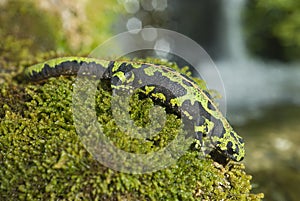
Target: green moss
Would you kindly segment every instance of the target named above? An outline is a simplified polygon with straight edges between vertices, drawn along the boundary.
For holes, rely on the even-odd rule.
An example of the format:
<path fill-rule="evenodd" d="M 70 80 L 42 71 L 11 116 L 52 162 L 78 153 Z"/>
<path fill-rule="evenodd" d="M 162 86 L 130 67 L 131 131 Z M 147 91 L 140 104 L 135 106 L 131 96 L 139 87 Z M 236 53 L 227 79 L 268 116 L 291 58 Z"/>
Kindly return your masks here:
<path fill-rule="evenodd" d="M 251 194 L 250 176 L 245 173 L 243 164 L 229 163 L 225 168 L 208 157 L 204 158 L 199 152 L 192 150 L 185 153 L 175 164 L 156 172 L 144 174 L 130 174 L 114 171 L 100 164 L 84 148 L 75 130 L 72 113 L 72 93 L 74 78 L 60 78 L 50 78 L 45 84 L 38 84 L 30 83 L 22 85 L 15 85 L 1 84 L 0 104 L 4 109 L 0 111 L 0 200 L 7 200 L 59 200 L 186 200 L 259 200 L 264 196 L 260 194 Z M 115 124 L 110 106 L 111 94 L 109 87 L 103 82 L 99 87 L 96 98 L 98 120 L 103 126 L 112 140 L 121 148 L 132 152 L 143 153 L 157 150 L 165 146 L 176 136 L 176 132 L 180 129 L 180 121 L 174 114 L 168 114 L 166 118 L 166 125 L 160 133 L 148 141 L 127 137 Z M 149 126 L 149 112 L 154 104 L 150 98 L 138 100 L 138 93 L 131 98 L 131 116 L 137 126 Z M 170 64 L 176 68 L 175 64 Z"/>
<path fill-rule="evenodd" d="M 112 36 L 113 30 L 112 26 L 122 12 L 121 5 L 115 0 L 104 0 L 100 1 L 94 0 L 90 0 L 83 2 L 78 1 L 74 4 L 70 1 L 54 3 L 49 2 L 43 4 L 41 0 L 9 0 L 0 4 L 0 25 L 0 38 L 10 36 L 16 41 L 27 40 L 30 53 L 35 54 L 40 52 L 57 51 L 66 53 L 79 54 L 77 53 L 86 54 Z M 42 3 L 45 7 L 41 7 Z M 63 18 L 64 15 L 68 17 Z"/>
<path fill-rule="evenodd" d="M 14 37 L 14 38 L 31 41 L 30 44 L 30 52 L 35 53 L 41 51 L 47 51 L 52 50 L 56 48 L 61 37 L 59 29 L 61 25 L 55 16 L 48 13 L 44 11 L 38 9 L 32 0 L 27 1 L 19 0 L 14 0 L 10 1 L 6 1 L 6 3 L 1 4 L 0 22 L 1 26 L 0 31 L 0 35 L 8 36 L 9 35 Z"/>

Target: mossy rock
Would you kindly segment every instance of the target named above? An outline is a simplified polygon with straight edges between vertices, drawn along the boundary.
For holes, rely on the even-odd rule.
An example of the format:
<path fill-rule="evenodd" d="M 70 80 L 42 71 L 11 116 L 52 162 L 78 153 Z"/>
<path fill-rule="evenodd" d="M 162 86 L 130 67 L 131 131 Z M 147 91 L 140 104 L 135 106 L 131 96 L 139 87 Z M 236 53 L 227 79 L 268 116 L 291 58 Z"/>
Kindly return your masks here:
<path fill-rule="evenodd" d="M 35 53 L 41 51 L 47 51 L 55 49 L 57 46 L 61 36 L 59 30 L 61 25 L 56 16 L 50 14 L 37 8 L 36 4 L 32 1 L 12 0 L 14 1 L 4 1 L 0 6 L 1 10 L 0 17 L 0 21 L 1 25 L 0 30 L 0 35 L 3 37 L 7 36 L 11 36 L 20 40 L 25 40 L 29 41 L 30 52 Z"/>
<path fill-rule="evenodd" d="M 76 132 L 72 112 L 72 91 L 75 77 L 60 77 L 58 78 L 51 78 L 44 83 L 5 83 L 1 85 L 0 102 L 1 106 L 0 117 L 0 200 L 260 200 L 264 194 L 252 194 L 250 181 L 251 177 L 245 173 L 243 164 L 231 162 L 225 166 L 213 161 L 209 156 L 203 157 L 196 149 L 190 149 L 174 164 L 163 169 L 151 173 L 139 174 L 132 174 L 115 171 L 99 163 L 85 148 Z M 158 149 L 164 147 L 175 135 L 180 126 L 180 119 L 175 114 L 167 114 L 165 127 L 157 137 L 139 147 L 140 141 L 125 137 L 117 126 L 112 116 L 110 104 L 111 92 L 105 83 L 100 83 L 96 98 L 96 110 L 99 122 L 108 130 L 108 134 L 123 149 L 137 152 L 148 151 L 154 147 Z M 137 125 L 143 126 L 149 123 L 148 114 L 149 110 L 154 104 L 150 98 L 141 99 L 135 94 L 131 100 L 132 116 Z M 173 63 L 171 67 L 178 68 Z M 142 121 L 139 117 L 145 117 Z M 170 66 L 170 62 L 165 64 Z"/>
<path fill-rule="evenodd" d="M 0 200 L 261 200 L 263 194 L 252 194 L 250 182 L 251 176 L 246 174 L 242 163 L 229 163 L 225 167 L 213 161 L 209 156 L 205 157 L 195 149 L 188 150 L 175 164 L 151 173 L 139 174 L 132 174 L 114 171 L 98 162 L 85 148 L 75 129 L 72 110 L 72 91 L 75 78 L 71 77 L 52 78 L 44 83 L 20 83 L 14 78 L 16 74 L 21 72 L 21 67 L 33 60 L 40 60 L 41 56 L 35 56 L 31 54 L 53 49 L 69 49 L 69 45 L 64 42 L 65 37 L 61 35 L 60 24 L 53 14 L 40 11 L 33 2 L 17 1 L 9 1 L 0 16 L 3 24 L 0 34 L 2 38 L 0 52 L 0 64 L 1 68 L 0 83 Z M 167 124 L 159 135 L 141 145 L 141 141 L 124 136 L 112 118 L 110 102 L 112 94 L 105 83 L 101 83 L 96 98 L 96 109 L 98 120 L 106 129 L 109 136 L 122 149 L 138 153 L 158 150 L 173 140 L 180 126 L 180 121 L 175 114 L 167 114 L 166 120 Z M 151 99 L 139 99 L 136 94 L 131 100 L 132 116 L 137 126 L 146 126 L 149 122 L 149 111 L 154 105 Z M 107 30 L 115 16 L 104 12 L 102 16 L 108 16 L 106 20 L 88 22 L 95 28 L 83 30 L 98 36 L 100 31 Z M 97 6 L 88 3 L 87 11 L 98 10 L 100 5 L 105 11 L 105 5 L 98 2 Z M 95 46 L 107 36 L 100 37 L 93 43 L 85 46 Z M 13 32 L 24 28 L 13 29 L 13 27 L 22 27 L 26 25 L 26 33 L 20 32 Z M 13 14 L 20 12 L 27 17 L 19 18 Z M 163 63 L 179 70 L 176 65 L 165 62 Z M 204 89 L 205 83 L 200 80 L 196 80 Z M 16 18 L 13 23 L 9 20 L 12 15 Z M 188 69 L 184 68 L 181 72 L 188 74 Z M 147 62 L 160 62 L 152 59 Z M 36 23 L 30 24 L 33 18 Z M 35 41 L 30 37 L 37 36 Z M 91 13 L 88 18 L 94 18 Z"/>
<path fill-rule="evenodd" d="M 33 54 L 55 50 L 60 52 L 78 54 L 78 52 L 82 54 L 86 54 L 112 36 L 114 30 L 113 26 L 118 19 L 119 15 L 124 13 L 121 5 L 115 0 L 103 0 L 99 1 L 95 0 L 77 1 L 64 0 L 55 2 L 40 0 L 13 0 L 5 1 L 0 1 L 0 34 L 1 38 L 9 36 L 15 39 L 22 40 L 26 40 L 28 44 L 28 50 Z M 2 49 L 0 45 L 0 51 Z"/>

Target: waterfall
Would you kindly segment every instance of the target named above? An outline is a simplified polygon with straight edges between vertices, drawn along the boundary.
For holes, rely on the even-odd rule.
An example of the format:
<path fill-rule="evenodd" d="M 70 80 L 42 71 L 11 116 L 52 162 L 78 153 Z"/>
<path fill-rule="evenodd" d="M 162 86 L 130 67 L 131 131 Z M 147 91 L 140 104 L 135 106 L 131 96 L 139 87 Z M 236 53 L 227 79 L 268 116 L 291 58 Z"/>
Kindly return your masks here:
<path fill-rule="evenodd" d="M 235 60 L 245 60 L 247 56 L 245 45 L 241 28 L 241 12 L 244 7 L 245 3 L 245 0 L 223 0 L 223 12 L 225 19 L 225 26 L 226 31 L 225 38 L 226 39 L 223 43 L 224 47 L 223 48 L 226 52 L 225 56 Z M 223 37 L 224 39 L 224 36 L 220 36 Z"/>
<path fill-rule="evenodd" d="M 260 115 L 264 108 L 274 105 L 283 103 L 294 104 L 300 104 L 300 85 L 298 81 L 300 77 L 300 71 L 299 64 L 285 64 L 273 62 L 264 62 L 248 56 L 241 27 L 241 13 L 245 5 L 246 0 L 223 0 L 223 12 L 225 21 L 225 26 L 226 34 L 222 36 L 222 40 L 223 48 L 226 52 L 225 56 L 215 62 L 219 70 L 224 83 L 227 100 L 227 111 L 228 116 L 233 122 L 237 124 L 245 122 L 248 118 L 252 118 L 255 116 Z"/>

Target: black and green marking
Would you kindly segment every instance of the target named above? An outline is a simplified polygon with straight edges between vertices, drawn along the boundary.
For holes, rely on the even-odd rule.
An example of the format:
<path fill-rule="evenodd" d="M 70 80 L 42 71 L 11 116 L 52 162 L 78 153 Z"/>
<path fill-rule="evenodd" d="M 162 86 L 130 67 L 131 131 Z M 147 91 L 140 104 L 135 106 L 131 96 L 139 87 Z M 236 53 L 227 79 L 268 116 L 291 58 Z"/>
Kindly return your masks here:
<path fill-rule="evenodd" d="M 143 88 L 145 94 L 157 102 L 161 103 L 182 117 L 185 126 L 188 131 L 194 134 L 197 139 L 201 142 L 204 137 L 210 139 L 211 143 L 219 153 L 235 161 L 241 161 L 244 157 L 245 152 L 244 147 L 244 143 L 242 139 L 232 128 L 226 119 L 218 109 L 208 93 L 200 88 L 196 83 L 186 76 L 172 69 L 165 66 L 150 64 L 143 64 L 132 62 L 109 61 L 90 58 L 74 57 L 65 57 L 50 60 L 30 67 L 25 70 L 24 75 L 31 81 L 42 81 L 50 77 L 56 77 L 62 75 L 79 75 L 92 76 L 101 79 L 110 79 L 112 89 L 132 90 L 138 88 Z"/>

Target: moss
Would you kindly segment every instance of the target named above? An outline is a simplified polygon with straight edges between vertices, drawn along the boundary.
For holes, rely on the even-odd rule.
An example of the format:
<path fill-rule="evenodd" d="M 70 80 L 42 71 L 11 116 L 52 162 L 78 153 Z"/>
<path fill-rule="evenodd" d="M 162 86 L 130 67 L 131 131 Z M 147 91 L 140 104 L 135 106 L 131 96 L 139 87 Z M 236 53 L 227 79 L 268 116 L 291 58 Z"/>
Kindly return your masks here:
<path fill-rule="evenodd" d="M 243 164 L 230 163 L 225 167 L 215 162 L 208 157 L 201 157 L 200 153 L 194 150 L 188 151 L 174 164 L 164 169 L 152 173 L 142 174 L 130 174 L 114 171 L 97 162 L 87 151 L 82 144 L 75 130 L 72 113 L 72 93 L 74 78 L 59 77 L 49 79 L 45 84 L 1 84 L 0 102 L 2 107 L 0 118 L 0 200 L 59 200 L 173 200 L 259 200 L 264 196 L 260 194 L 251 194 L 250 176 L 245 173 Z M 133 152 L 144 152 L 155 151 L 169 143 L 175 136 L 177 131 L 180 127 L 180 121 L 174 114 L 168 114 L 166 118 L 166 125 L 159 135 L 154 136 L 150 141 L 143 142 L 138 139 L 133 139 L 125 136 L 116 125 L 113 119 L 110 105 L 111 93 L 108 86 L 103 82 L 99 87 L 96 97 L 98 121 L 102 123 L 108 132 L 107 133 L 121 148 Z M 154 105 L 151 99 L 139 99 L 136 93 L 131 100 L 131 117 L 135 120 L 135 124 L 139 126 L 146 126 L 149 122 L 149 109 Z M 159 60 L 153 60 L 156 64 Z M 170 65 L 177 68 L 175 64 Z"/>
<path fill-rule="evenodd" d="M 64 56 L 65 55 L 54 51 L 44 52 L 38 52 L 34 54 L 30 51 L 31 47 L 33 41 L 29 39 L 19 39 L 12 35 L 5 36 L 0 34 L 1 39 L 0 44 L 0 83 L 7 83 L 4 85 L 13 84 L 11 83 L 17 84 L 16 81 L 22 81 L 23 77 L 21 75 L 23 70 L 25 66 L 29 66 L 46 60 L 47 58 L 54 57 Z"/>
<path fill-rule="evenodd" d="M 60 33 L 59 28 L 61 25 L 54 15 L 51 15 L 48 13 L 38 9 L 32 0 L 28 1 L 18 0 L 14 0 L 10 1 L 6 1 L 0 5 L 1 7 L 0 20 L 1 26 L 0 30 L 0 34 L 6 36 L 10 35 L 17 39 L 26 40 L 30 40 L 30 52 L 35 53 L 41 51 L 47 51 L 55 49 L 61 36 L 59 35 Z"/>
<path fill-rule="evenodd" d="M 27 41 L 28 48 L 27 49 L 30 53 L 35 54 L 40 52 L 57 51 L 68 53 L 79 54 L 77 53 L 86 54 L 110 37 L 114 31 L 112 25 L 116 21 L 118 16 L 123 12 L 120 4 L 115 0 L 106 0 L 104 1 L 90 0 L 82 2 L 80 1 L 77 2 L 66 0 L 54 3 L 48 2 L 41 0 L 11 0 L 9 1 L 3 1 L 0 5 L 1 10 L 0 17 L 0 36 L 3 37 L 11 36 L 14 40 L 19 41 L 23 40 Z"/>

